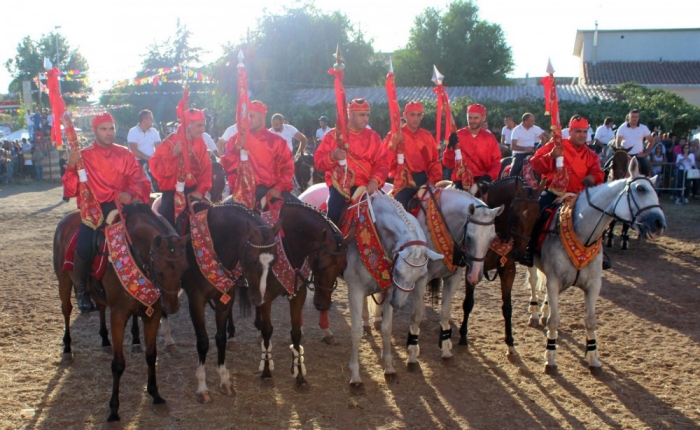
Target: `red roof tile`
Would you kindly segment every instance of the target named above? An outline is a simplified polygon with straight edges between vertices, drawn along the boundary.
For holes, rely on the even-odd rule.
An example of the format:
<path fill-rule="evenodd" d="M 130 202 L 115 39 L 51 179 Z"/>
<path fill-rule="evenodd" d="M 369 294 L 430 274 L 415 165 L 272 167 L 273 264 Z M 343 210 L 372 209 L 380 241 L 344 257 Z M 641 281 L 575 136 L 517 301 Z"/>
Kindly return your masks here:
<path fill-rule="evenodd" d="M 670 62 L 600 62 L 594 65 L 590 63 L 584 63 L 584 77 L 587 85 L 615 85 L 627 82 L 635 82 L 645 85 L 700 85 L 700 61 Z"/>

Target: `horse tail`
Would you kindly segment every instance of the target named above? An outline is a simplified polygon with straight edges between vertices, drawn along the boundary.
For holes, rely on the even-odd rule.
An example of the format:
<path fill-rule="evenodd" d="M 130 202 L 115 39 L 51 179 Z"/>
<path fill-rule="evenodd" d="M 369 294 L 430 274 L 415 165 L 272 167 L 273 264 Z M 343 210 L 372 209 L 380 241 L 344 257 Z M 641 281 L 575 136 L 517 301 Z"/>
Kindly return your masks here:
<path fill-rule="evenodd" d="M 239 304 L 239 309 L 242 317 L 246 317 L 250 314 L 251 306 L 250 300 L 249 289 L 247 285 L 238 287 Z"/>
<path fill-rule="evenodd" d="M 438 278 L 429 281 L 430 301 L 433 306 L 439 303 L 440 297 L 440 290 L 442 286 L 442 279 Z"/>

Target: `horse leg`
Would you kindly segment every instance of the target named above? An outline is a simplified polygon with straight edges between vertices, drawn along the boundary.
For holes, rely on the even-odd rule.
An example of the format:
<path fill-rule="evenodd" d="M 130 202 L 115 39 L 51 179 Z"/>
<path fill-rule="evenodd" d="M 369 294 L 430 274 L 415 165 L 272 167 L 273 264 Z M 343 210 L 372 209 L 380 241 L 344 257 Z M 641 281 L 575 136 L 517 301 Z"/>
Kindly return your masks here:
<path fill-rule="evenodd" d="M 414 308 L 409 327 L 409 331 L 406 344 L 407 352 L 409 356 L 407 366 L 409 371 L 417 371 L 419 366 L 417 357 L 419 356 L 420 352 L 419 340 L 420 330 L 420 326 L 424 318 L 425 312 L 425 305 L 422 299 L 425 293 L 426 287 L 426 278 L 420 278 L 415 286 L 413 294 L 413 300 Z"/>
<path fill-rule="evenodd" d="M 271 321 L 271 306 L 272 298 L 266 297 L 265 301 L 262 305 L 257 307 L 260 319 L 260 328 L 262 337 L 261 348 L 262 352 L 259 370 L 262 372 L 261 377 L 263 379 L 272 378 L 271 370 L 274 370 L 274 363 L 271 352 L 272 351 L 271 338 L 273 331 L 273 327 Z"/>
<path fill-rule="evenodd" d="M 442 359 L 449 359 L 454 356 L 451 352 L 452 346 L 451 338 L 452 334 L 452 329 L 450 324 L 451 318 L 451 314 L 452 300 L 457 286 L 462 278 L 465 270 L 461 268 L 449 277 L 443 280 L 443 289 L 441 313 L 440 328 L 440 337 L 437 345 L 442 352 Z"/>
<path fill-rule="evenodd" d="M 109 338 L 109 334 L 108 330 L 106 326 L 106 306 L 98 303 L 99 319 L 100 326 L 99 333 L 102 340 L 101 346 L 108 352 L 111 345 Z"/>
<path fill-rule="evenodd" d="M 599 375 L 602 369 L 602 365 L 599 360 L 599 353 L 597 349 L 597 333 L 596 335 L 597 322 L 595 310 L 597 300 L 601 287 L 601 278 L 597 275 L 591 282 L 585 290 L 585 296 L 586 314 L 585 321 L 587 344 L 586 359 L 588 362 L 591 373 L 595 375 Z"/>
<path fill-rule="evenodd" d="M 463 313 L 464 313 L 462 325 L 460 327 L 460 334 L 459 345 L 463 345 L 468 346 L 468 320 L 474 305 L 474 297 L 475 285 L 471 284 L 465 277 L 465 290 L 466 288 L 465 296 L 462 307 L 463 307 Z M 442 346 L 441 344 L 438 346 Z"/>
<path fill-rule="evenodd" d="M 621 250 L 625 251 L 628 250 L 629 238 L 629 232 L 630 224 L 625 222 L 623 224 L 621 235 L 622 242 L 621 246 Z"/>
<path fill-rule="evenodd" d="M 175 343 L 172 337 L 171 328 L 169 322 L 168 315 L 163 311 L 160 322 L 162 334 L 164 338 L 165 342 L 165 350 L 169 352 L 175 352 Z"/>
<path fill-rule="evenodd" d="M 220 377 L 220 383 L 219 387 L 221 392 L 228 396 L 232 396 L 234 393 L 229 371 L 226 367 L 225 360 L 227 345 L 227 323 L 231 315 L 231 311 L 233 300 L 224 305 L 217 303 L 217 308 L 215 312 L 215 316 L 217 329 L 215 339 L 217 350 L 217 371 Z"/>
<path fill-rule="evenodd" d="M 71 302 L 72 282 L 67 272 L 62 272 L 59 276 L 59 294 L 61 302 L 61 308 L 64 319 L 64 331 L 63 342 L 64 346 L 62 355 L 61 364 L 71 364 L 73 361 L 73 356 L 71 346 L 72 341 L 70 333 L 70 317 L 73 307 Z"/>
<path fill-rule="evenodd" d="M 309 385 L 305 379 L 306 372 L 304 349 L 300 344 L 302 335 L 301 327 L 302 321 L 302 311 L 306 298 L 307 292 L 306 288 L 302 286 L 290 302 L 291 329 L 290 333 L 292 342 L 290 349 L 292 353 L 292 363 L 290 369 L 291 376 L 296 378 L 296 384 L 297 388 Z"/>
<path fill-rule="evenodd" d="M 110 409 L 110 413 L 108 417 L 108 422 L 119 421 L 120 417 L 118 412 L 119 406 L 119 395 L 120 379 L 125 369 L 125 359 L 123 351 L 123 344 L 125 328 L 129 317 L 127 311 L 115 308 L 111 308 L 111 313 L 110 317 L 113 345 L 113 358 L 111 366 L 113 382 L 112 394 L 109 403 Z"/>
<path fill-rule="evenodd" d="M 545 361 L 545 372 L 549 374 L 556 374 L 557 370 L 556 357 L 556 343 L 558 336 L 558 327 L 560 322 L 560 318 L 558 306 L 558 299 L 560 288 L 560 280 L 553 276 L 547 277 L 547 303 L 549 308 L 549 312 L 546 323 L 546 327 L 547 347 L 544 355 Z"/>
<path fill-rule="evenodd" d="M 201 403 L 208 403 L 212 401 L 206 382 L 205 362 L 209 347 L 209 340 L 206 329 L 205 312 L 205 298 L 200 292 L 193 294 L 188 294 L 188 299 L 190 315 L 195 333 L 196 339 L 196 344 L 198 355 L 198 366 L 195 374 L 198 383 L 198 387 L 196 393 L 197 400 Z"/>
<path fill-rule="evenodd" d="M 529 320 L 528 325 L 535 328 L 539 327 L 539 306 L 537 294 L 538 274 L 538 270 L 534 267 L 529 267 L 527 275 L 527 280 L 530 286 L 531 294 L 529 304 L 529 310 L 530 316 Z"/>
<path fill-rule="evenodd" d="M 362 289 L 359 285 L 355 288 L 350 287 L 350 283 L 348 283 L 348 298 L 350 310 L 351 322 L 351 355 L 349 365 L 349 369 L 351 373 L 350 385 L 352 389 L 357 391 L 361 390 L 363 383 L 360 377 L 359 368 L 359 348 L 363 333 L 362 324 L 362 310 L 364 297 Z"/>
<path fill-rule="evenodd" d="M 226 323 L 227 339 L 227 349 L 233 350 L 235 346 L 235 327 L 233 319 L 233 307 L 231 307 L 227 317 Z"/>
<path fill-rule="evenodd" d="M 165 400 L 160 396 L 156 381 L 156 365 L 157 353 L 156 342 L 159 323 L 161 317 L 160 312 L 157 311 L 149 317 L 144 318 L 143 322 L 144 334 L 144 338 L 146 346 L 146 352 L 145 356 L 148 369 L 148 374 L 147 391 L 153 399 L 153 404 L 156 405 L 165 403 Z M 136 319 L 136 315 L 134 315 L 134 322 Z M 135 326 L 138 332 L 138 325 Z"/>
<path fill-rule="evenodd" d="M 132 318 L 132 325 L 131 329 L 132 341 L 132 353 L 143 353 L 141 345 L 139 330 L 138 317 L 135 313 Z M 145 333 L 144 336 L 145 338 Z"/>
<path fill-rule="evenodd" d="M 328 309 L 323 311 L 319 311 L 319 328 L 323 331 L 323 336 L 322 341 L 327 344 L 331 345 L 335 344 L 334 336 L 329 327 L 329 313 Z"/>
<path fill-rule="evenodd" d="M 519 354 L 514 345 L 514 341 L 512 329 L 512 299 L 511 301 L 512 285 L 516 274 L 515 262 L 511 259 L 509 259 L 505 266 L 498 267 L 498 272 L 501 283 L 502 305 L 502 309 L 505 325 L 505 342 L 508 348 L 507 356 L 511 362 L 519 361 Z"/>
<path fill-rule="evenodd" d="M 369 305 L 370 300 L 375 300 L 371 297 L 366 297 L 363 299 L 362 316 L 362 323 L 363 331 L 364 335 L 370 336 L 372 335 L 372 331 L 370 323 L 370 314 Z M 381 327 L 381 318 L 379 323 L 375 319 L 375 329 L 380 331 Z"/>
<path fill-rule="evenodd" d="M 384 362 L 384 375 L 387 382 L 396 382 L 396 371 L 393 365 L 393 359 L 391 349 L 392 321 L 393 308 L 388 298 L 383 305 L 383 314 L 385 317 L 382 321 L 381 329 L 382 341 L 382 355 Z"/>
<path fill-rule="evenodd" d="M 607 238 L 606 247 L 611 248 L 613 244 L 614 232 L 615 225 L 617 220 L 613 220 L 610 224 L 608 229 L 607 230 Z"/>

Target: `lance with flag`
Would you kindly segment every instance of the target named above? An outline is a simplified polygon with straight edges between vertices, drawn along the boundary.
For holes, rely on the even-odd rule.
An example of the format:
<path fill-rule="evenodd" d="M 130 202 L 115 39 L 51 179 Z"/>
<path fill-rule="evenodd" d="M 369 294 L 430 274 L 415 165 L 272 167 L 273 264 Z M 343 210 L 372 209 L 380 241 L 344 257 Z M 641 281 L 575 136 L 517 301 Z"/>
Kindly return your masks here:
<path fill-rule="evenodd" d="M 562 143 L 561 124 L 559 114 L 558 98 L 556 88 L 556 80 L 554 76 L 554 69 L 549 59 L 546 70 L 547 74 L 541 81 L 544 87 L 545 105 L 545 114 L 550 115 L 551 121 L 552 140 L 557 147 L 561 147 Z M 553 174 L 551 182 L 549 186 L 549 190 L 558 195 L 563 195 L 568 187 L 569 179 L 567 170 L 563 168 L 564 164 L 563 157 L 559 157 L 556 161 L 556 170 Z"/>
<path fill-rule="evenodd" d="M 393 187 L 391 193 L 392 196 L 396 196 L 401 190 L 407 187 L 414 187 L 416 186 L 405 160 L 406 144 L 401 134 L 401 138 L 394 149 L 390 144 L 390 149 L 395 150 L 397 159 L 397 167 L 394 178 Z M 388 101 L 388 105 L 391 129 L 391 135 L 396 136 L 401 128 L 401 118 L 400 107 L 397 98 L 393 65 L 390 58 L 389 67 L 389 71 L 387 74 L 385 85 Z"/>
<path fill-rule="evenodd" d="M 334 131 L 337 145 L 337 149 L 348 150 L 347 112 L 346 111 L 347 107 L 345 91 L 343 81 L 345 64 L 338 44 L 335 55 L 336 61 L 332 68 L 328 70 L 329 74 L 334 76 L 334 84 L 336 104 L 336 125 Z M 331 173 L 332 181 L 336 189 L 346 198 L 351 198 L 351 188 L 354 184 L 354 172 L 348 166 L 346 160 L 339 160 Z"/>
<path fill-rule="evenodd" d="M 252 165 L 248 155 L 247 145 L 251 139 L 249 115 L 249 110 L 250 104 L 248 96 L 247 78 L 243 52 L 239 50 L 237 67 L 238 73 L 238 97 L 236 119 L 236 123 L 238 127 L 238 137 L 234 146 L 235 150 L 239 152 L 239 158 L 240 162 L 237 175 L 231 191 L 234 199 L 251 209 L 255 206 L 255 197 L 256 183 Z"/>

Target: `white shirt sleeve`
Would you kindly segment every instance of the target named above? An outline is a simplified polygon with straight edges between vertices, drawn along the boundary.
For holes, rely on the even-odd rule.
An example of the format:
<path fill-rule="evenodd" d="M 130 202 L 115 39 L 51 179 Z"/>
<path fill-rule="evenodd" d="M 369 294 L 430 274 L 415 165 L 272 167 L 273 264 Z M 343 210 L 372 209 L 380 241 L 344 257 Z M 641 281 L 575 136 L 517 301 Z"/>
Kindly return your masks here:
<path fill-rule="evenodd" d="M 544 133 L 544 130 L 538 126 L 537 125 L 533 125 L 532 129 L 535 130 L 536 134 L 536 137 L 538 137 Z"/>
<path fill-rule="evenodd" d="M 226 129 L 224 133 L 221 137 L 221 139 L 222 139 L 226 142 L 237 133 L 237 125 L 235 124 Z"/>
<path fill-rule="evenodd" d="M 137 143 L 137 140 L 138 138 L 136 134 L 136 127 L 134 127 L 130 129 L 127 136 L 127 142 L 130 143 Z"/>
<path fill-rule="evenodd" d="M 203 133 L 202 136 L 204 142 L 207 147 L 207 149 L 213 152 L 217 150 L 217 147 L 211 136 L 207 133 Z"/>

